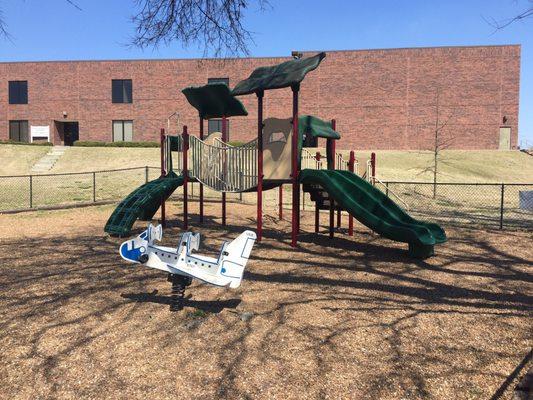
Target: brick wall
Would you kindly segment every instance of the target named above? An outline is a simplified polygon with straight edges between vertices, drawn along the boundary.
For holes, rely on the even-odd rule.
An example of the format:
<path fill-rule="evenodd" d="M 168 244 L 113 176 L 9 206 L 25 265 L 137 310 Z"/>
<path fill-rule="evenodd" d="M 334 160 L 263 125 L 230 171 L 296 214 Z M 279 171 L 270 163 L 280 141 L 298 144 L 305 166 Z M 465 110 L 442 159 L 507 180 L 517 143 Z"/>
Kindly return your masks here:
<path fill-rule="evenodd" d="M 432 146 L 437 113 L 436 100 L 438 91 L 440 124 L 447 124 L 440 134 L 454 149 L 498 149 L 499 131 L 504 116 L 512 130 L 511 145 L 516 147 L 518 135 L 518 116 L 520 45 L 507 46 L 458 47 L 348 51 L 330 51 L 319 68 L 308 75 L 301 88 L 299 111 L 326 119 L 336 118 L 338 131 L 343 135 L 338 147 L 356 149 L 426 149 Z M 157 140 L 159 129 L 166 126 L 167 116 L 178 110 L 181 124 L 187 124 L 192 135 L 198 133 L 197 113 L 186 101 L 180 90 L 186 86 L 206 84 L 209 77 L 229 77 L 231 88 L 258 66 L 277 64 L 289 58 L 244 58 L 227 60 L 161 60 L 0 63 L 0 139 L 8 139 L 8 120 L 26 119 L 33 125 L 50 125 L 56 144 L 62 140 L 53 120 L 63 120 L 64 110 L 68 120 L 79 121 L 80 140 L 112 140 L 112 120 L 134 120 L 134 140 Z M 242 100 L 250 115 L 231 119 L 231 140 L 247 140 L 255 137 L 257 111 L 255 96 L 243 96 Z M 265 117 L 289 117 L 291 113 L 291 89 L 267 91 L 265 95 Z M 112 104 L 111 99 L 111 79 L 133 79 L 133 104 Z M 29 105 L 8 105 L 8 80 L 28 80 Z M 172 132 L 178 131 L 174 118 Z"/>

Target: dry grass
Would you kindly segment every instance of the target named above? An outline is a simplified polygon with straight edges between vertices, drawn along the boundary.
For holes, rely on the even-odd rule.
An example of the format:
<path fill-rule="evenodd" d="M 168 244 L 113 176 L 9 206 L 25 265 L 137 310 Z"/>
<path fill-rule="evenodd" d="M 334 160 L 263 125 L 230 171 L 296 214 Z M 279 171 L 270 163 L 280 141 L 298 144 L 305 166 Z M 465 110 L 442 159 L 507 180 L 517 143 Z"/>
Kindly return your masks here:
<path fill-rule="evenodd" d="M 13 145 L 5 144 L 0 144 L 0 175 L 17 175 L 28 174 L 32 166 L 52 148 L 48 146 Z"/>
<path fill-rule="evenodd" d="M 61 157 L 50 173 L 70 172 L 74 171 L 78 172 L 108 170 L 144 166 L 151 166 L 158 167 L 160 164 L 160 148 L 108 148 L 96 147 L 92 148 L 88 147 L 72 147 Z"/>
<path fill-rule="evenodd" d="M 83 398 L 292 399 L 315 398 L 348 399 L 371 398 L 396 399 L 402 398 L 467 399 L 489 398 L 497 392 L 531 348 L 532 268 L 531 232 L 449 230 L 450 241 L 437 249 L 438 256 L 425 261 L 412 261 L 405 256 L 404 245 L 379 238 L 360 226 L 353 238 L 342 235 L 330 241 L 326 236 L 303 233 L 298 250 L 289 247 L 289 222 L 266 217 L 266 239 L 255 247 L 241 288 L 234 291 L 193 283 L 185 312 L 171 314 L 168 310 L 169 285 L 164 274 L 123 263 L 116 252 L 120 240 L 104 237 L 102 227 L 112 207 L 0 215 L 2 263 L 0 269 L 0 349 L 0 398 Z M 230 226 L 220 227 L 218 204 L 209 206 L 202 252 L 215 253 L 223 240 L 231 238 L 246 227 L 254 227 L 254 206 L 228 205 Z M 180 230 L 177 220 L 165 232 L 164 244 L 175 244 Z M 311 233 L 313 220 L 311 212 L 303 217 L 302 230 Z M 503 398 L 509 399 L 514 382 L 504 388 Z M 240 319 L 243 312 L 254 313 L 248 322 Z M 180 213 L 181 208 L 171 204 L 170 214 Z M 194 216 L 191 225 L 199 227 Z"/>
<path fill-rule="evenodd" d="M 533 172 L 533 157 L 518 151 L 477 151 L 443 150 L 439 159 L 439 182 L 481 182 L 485 183 L 496 182 L 531 183 Z M 381 180 L 420 181 L 433 181 L 433 175 L 431 171 L 424 171 L 427 167 L 432 167 L 434 154 L 429 151 L 376 151 L 377 165 L 377 174 Z M 368 157 L 367 152 L 356 152 L 356 156 Z"/>
<path fill-rule="evenodd" d="M 530 183 L 533 175 L 533 157 L 518 151 L 469 151 L 447 150 L 442 152 L 439 181 L 446 182 L 507 182 Z M 155 148 L 96 148 L 72 147 L 62 156 L 50 173 L 94 171 L 144 166 L 160 166 L 159 149 Z M 433 153 L 426 151 L 377 151 L 377 170 L 379 178 L 383 180 L 432 181 L 431 173 L 421 171 L 432 164 Z M 0 150 L 0 158 L 3 162 L 0 166 L 0 175 L 15 174 L 27 174 L 34 163 L 47 152 L 48 148 L 24 146 L 1 145 Z M 356 151 L 356 156 L 366 160 L 372 151 Z M 324 149 L 319 149 L 324 154 Z"/>

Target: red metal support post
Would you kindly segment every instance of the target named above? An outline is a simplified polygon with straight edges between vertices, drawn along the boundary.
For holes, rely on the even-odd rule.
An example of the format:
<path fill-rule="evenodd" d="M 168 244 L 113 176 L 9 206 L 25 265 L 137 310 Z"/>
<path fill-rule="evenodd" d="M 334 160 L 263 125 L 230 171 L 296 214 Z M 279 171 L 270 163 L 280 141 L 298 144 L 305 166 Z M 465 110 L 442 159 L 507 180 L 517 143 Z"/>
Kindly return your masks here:
<path fill-rule="evenodd" d="M 335 139 L 327 139 L 327 152 L 328 170 L 335 170 Z M 329 237 L 332 238 L 334 237 L 334 226 L 335 204 L 334 199 L 330 197 L 329 223 Z M 336 121 L 332 118 L 331 123 L 332 130 L 336 130 Z"/>
<path fill-rule="evenodd" d="M 373 151 L 371 154 L 371 169 L 372 185 L 375 185 L 376 169 L 376 155 Z"/>
<path fill-rule="evenodd" d="M 355 157 L 353 149 L 350 153 L 349 157 L 348 166 L 350 172 L 354 173 L 355 167 Z M 350 213 L 349 216 L 348 232 L 349 236 L 353 236 L 353 217 Z"/>
<path fill-rule="evenodd" d="M 293 108 L 292 121 L 293 127 L 292 132 L 292 166 L 291 170 L 292 184 L 292 221 L 291 246 L 296 248 L 299 230 L 300 208 L 299 204 L 300 198 L 298 177 L 299 173 L 298 168 L 298 157 L 299 145 L 298 147 L 299 140 L 298 121 L 299 117 L 298 112 L 298 103 L 299 85 L 295 85 L 291 87 L 293 95 Z"/>
<path fill-rule="evenodd" d="M 257 125 L 258 143 L 257 166 L 257 241 L 261 241 L 262 239 L 263 209 L 262 211 L 263 199 L 263 130 L 263 103 L 264 91 L 262 90 L 256 92 L 258 108 L 258 121 Z"/>
<path fill-rule="evenodd" d="M 204 217 L 204 188 L 202 183 L 200 181 L 199 194 L 199 203 L 200 223 L 203 223 Z M 203 116 L 200 116 L 199 123 L 199 134 L 200 140 L 204 140 L 204 121 L 202 117 Z M 202 164 L 201 166 L 200 164 L 199 168 L 203 168 Z"/>
<path fill-rule="evenodd" d="M 226 192 L 222 192 L 222 225 L 225 226 L 226 224 Z M 222 116 L 222 136 L 221 138 L 222 142 L 226 143 L 227 141 L 227 120 L 226 116 Z M 225 154 L 223 161 L 223 169 L 224 179 L 226 179 L 226 156 Z"/>
<path fill-rule="evenodd" d="M 165 144 L 166 140 L 165 129 L 161 127 L 160 136 L 160 147 L 161 169 L 161 176 L 165 176 L 166 174 L 165 161 L 165 155 L 166 151 Z M 162 228 L 166 226 L 165 198 L 163 196 L 161 199 L 161 222 Z"/>
<path fill-rule="evenodd" d="M 183 173 L 184 179 L 183 186 L 184 190 L 183 195 L 183 208 L 184 230 L 188 230 L 188 158 L 189 140 L 189 136 L 186 124 L 183 127 L 183 132 L 182 136 L 183 140 Z"/>
<path fill-rule="evenodd" d="M 318 205 L 316 201 L 315 202 L 315 233 L 318 233 L 319 231 L 319 218 L 320 210 Z M 316 156 L 315 157 L 317 161 L 317 167 L 318 169 L 318 164 L 321 159 L 321 155 L 320 152 L 316 152 Z"/>

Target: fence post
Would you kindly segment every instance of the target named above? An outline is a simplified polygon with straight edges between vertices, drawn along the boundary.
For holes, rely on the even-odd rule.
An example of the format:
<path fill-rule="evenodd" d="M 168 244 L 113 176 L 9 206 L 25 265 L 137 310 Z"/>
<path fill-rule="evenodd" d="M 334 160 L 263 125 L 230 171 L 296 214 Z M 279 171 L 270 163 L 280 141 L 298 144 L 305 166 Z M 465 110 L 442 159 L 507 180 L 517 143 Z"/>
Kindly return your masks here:
<path fill-rule="evenodd" d="M 389 186 L 389 182 L 385 182 L 386 190 L 386 195 L 388 198 Z"/>
<path fill-rule="evenodd" d="M 33 189 L 32 191 L 33 183 L 33 177 L 31 174 L 29 177 L 29 205 L 31 209 L 33 206 Z"/>
<path fill-rule="evenodd" d="M 145 166 L 145 183 L 148 183 L 149 175 L 149 167 L 147 166 Z"/>
<path fill-rule="evenodd" d="M 93 174 L 93 202 L 96 202 L 96 172 L 91 173 Z"/>
<path fill-rule="evenodd" d="M 505 186 L 503 182 L 501 185 L 501 195 L 500 214 L 500 229 L 503 229 L 503 223 L 504 205 L 504 188 Z"/>

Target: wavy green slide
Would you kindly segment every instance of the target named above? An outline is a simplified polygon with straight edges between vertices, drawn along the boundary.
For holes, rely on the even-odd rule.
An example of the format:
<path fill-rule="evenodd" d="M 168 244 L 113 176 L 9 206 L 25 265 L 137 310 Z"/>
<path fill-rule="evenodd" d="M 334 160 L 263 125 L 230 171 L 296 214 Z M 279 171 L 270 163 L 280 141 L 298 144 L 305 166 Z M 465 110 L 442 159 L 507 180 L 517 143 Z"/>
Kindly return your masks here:
<path fill-rule="evenodd" d="M 146 183 L 136 189 L 132 192 L 122 201 L 121 201 L 107 221 L 104 231 L 112 235 L 121 236 L 128 236 L 132 227 L 137 218 L 144 220 L 150 220 L 155 215 L 161 204 L 162 199 L 167 199 L 177 188 L 183 184 L 183 176 L 178 176 L 173 171 L 165 176 Z"/>
<path fill-rule="evenodd" d="M 318 184 L 344 209 L 369 228 L 387 238 L 409 244 L 409 254 L 414 257 L 425 258 L 434 254 L 434 245 L 445 242 L 447 237 L 444 231 L 439 225 L 414 219 L 382 192 L 356 175 L 348 171 L 326 170 L 317 170 L 303 169 L 300 174 L 300 181 L 305 184 Z"/>

